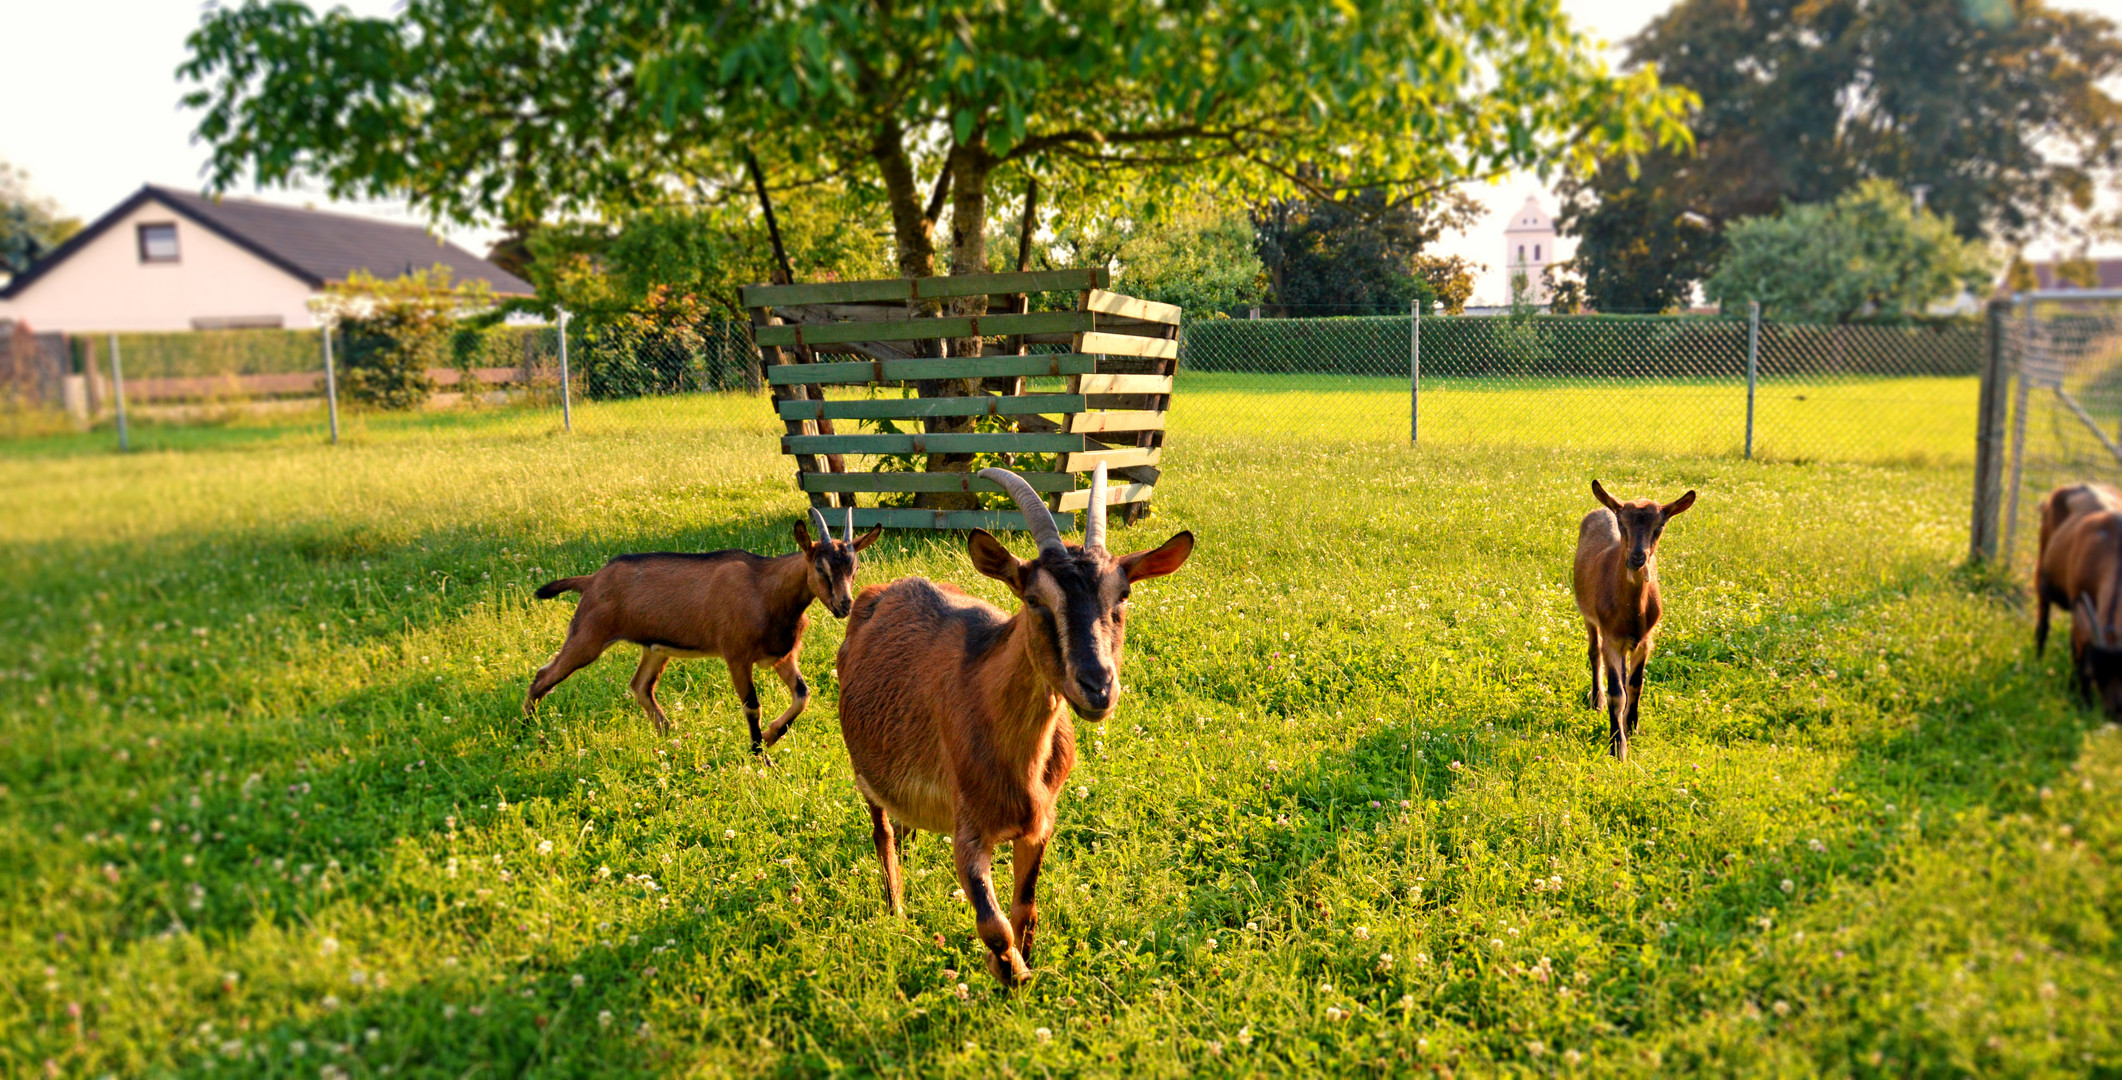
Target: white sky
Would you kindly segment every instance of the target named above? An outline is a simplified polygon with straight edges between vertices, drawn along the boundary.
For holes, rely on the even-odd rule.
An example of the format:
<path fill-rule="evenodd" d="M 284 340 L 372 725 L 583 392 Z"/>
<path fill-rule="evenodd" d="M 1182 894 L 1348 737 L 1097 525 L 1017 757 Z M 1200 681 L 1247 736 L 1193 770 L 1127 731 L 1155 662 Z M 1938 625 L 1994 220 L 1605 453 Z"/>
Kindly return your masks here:
<path fill-rule="evenodd" d="M 197 24 L 203 3 L 181 0 L 0 0 L 0 20 L 11 42 L 97 42 L 93 50 L 17 47 L 0 69 L 0 157 L 29 172 L 33 188 L 56 199 L 67 213 L 89 221 L 147 182 L 197 188 L 207 153 L 190 139 L 196 116 L 177 105 L 181 89 L 173 73 L 185 57 L 184 39 Z M 1500 257 L 1502 220 L 1530 194 L 1540 194 L 1551 212 L 1555 202 L 1535 178 L 1521 175 L 1474 191 L 1490 210 L 1489 218 L 1438 245 L 1443 254 L 1460 254 L 1493 267 L 1477 289 L 1477 297 L 1498 301 L 1506 294 Z M 1671 0 L 1563 0 L 1564 9 L 1594 36 L 1614 46 L 1631 36 Z M 314 193 L 275 190 L 237 193 L 278 201 L 314 205 L 402 220 L 415 220 L 402 205 L 334 203 Z M 492 231 L 444 227 L 441 233 L 482 254 Z M 2060 5 L 2122 17 L 2122 0 L 2052 0 Z M 365 14 L 386 14 L 395 0 L 347 0 L 348 7 Z M 2102 245 L 2098 254 L 2122 254 L 2122 245 Z M 1566 237 L 1560 246 L 1566 257 L 1574 248 Z"/>

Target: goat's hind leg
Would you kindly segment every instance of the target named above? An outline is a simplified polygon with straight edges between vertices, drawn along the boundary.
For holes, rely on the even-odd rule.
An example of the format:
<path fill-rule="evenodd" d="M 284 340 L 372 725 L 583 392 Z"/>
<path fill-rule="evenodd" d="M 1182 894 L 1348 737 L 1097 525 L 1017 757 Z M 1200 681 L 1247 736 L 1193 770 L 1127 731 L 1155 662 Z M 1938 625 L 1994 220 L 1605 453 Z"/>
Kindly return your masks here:
<path fill-rule="evenodd" d="M 894 916 L 904 916 L 903 888 L 898 851 L 898 839 L 892 822 L 882 807 L 872 801 L 865 800 L 871 815 L 873 840 L 884 882 L 885 897 Z"/>
<path fill-rule="evenodd" d="M 540 700 L 569 676 L 598 659 L 611 643 L 595 640 L 589 635 L 578 635 L 571 633 L 548 663 L 537 671 L 529 687 L 522 710 L 526 717 L 532 714 Z"/>
<path fill-rule="evenodd" d="M 631 689 L 635 698 L 655 725 L 662 736 L 670 733 L 670 724 L 655 696 L 656 689 L 660 676 L 670 656 L 655 647 L 644 647 L 641 661 L 631 682 Z"/>

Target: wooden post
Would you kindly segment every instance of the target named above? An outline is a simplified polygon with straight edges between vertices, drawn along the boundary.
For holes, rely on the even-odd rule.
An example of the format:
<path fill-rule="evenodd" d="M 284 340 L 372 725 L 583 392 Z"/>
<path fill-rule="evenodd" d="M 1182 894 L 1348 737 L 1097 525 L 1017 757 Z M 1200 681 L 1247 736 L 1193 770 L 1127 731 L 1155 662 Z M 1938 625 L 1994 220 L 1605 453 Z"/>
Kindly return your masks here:
<path fill-rule="evenodd" d="M 322 321 L 322 347 L 329 425 L 330 443 L 335 446 L 339 440 L 339 421 L 336 397 L 336 381 L 332 342 L 333 322 L 328 318 Z"/>
<path fill-rule="evenodd" d="M 1758 301 L 1750 301 L 1747 343 L 1746 372 L 1746 399 L 1745 458 L 1751 461 L 1754 440 L 1758 352 L 1760 323 L 1760 306 Z"/>
<path fill-rule="evenodd" d="M 558 309 L 560 375 L 564 430 L 571 433 L 571 392 L 567 334 L 567 329 L 571 315 L 566 309 Z"/>
<path fill-rule="evenodd" d="M 113 385 L 113 396 L 116 412 L 116 420 L 120 452 L 129 451 L 129 432 L 124 390 L 121 358 L 118 337 L 115 332 L 109 335 L 110 356 Z"/>
<path fill-rule="evenodd" d="M 1410 304 L 1411 327 L 1410 338 L 1410 445 L 1418 444 L 1419 436 L 1419 382 L 1420 374 L 1419 351 L 1419 298 Z"/>
<path fill-rule="evenodd" d="M 1979 387 L 1973 498 L 1969 554 L 1970 561 L 1990 561 L 1997 556 L 1999 544 L 1999 513 L 2003 474 L 2003 416 L 2008 369 L 2005 347 L 2011 301 L 1995 299 L 1987 307 L 1988 342 Z"/>

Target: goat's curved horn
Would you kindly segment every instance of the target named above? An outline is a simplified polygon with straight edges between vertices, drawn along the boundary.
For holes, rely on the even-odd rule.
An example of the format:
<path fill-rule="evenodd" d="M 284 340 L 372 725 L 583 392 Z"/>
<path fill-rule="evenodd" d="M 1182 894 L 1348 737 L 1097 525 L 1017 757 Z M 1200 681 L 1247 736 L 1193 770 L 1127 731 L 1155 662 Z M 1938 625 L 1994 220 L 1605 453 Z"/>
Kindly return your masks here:
<path fill-rule="evenodd" d="M 1083 545 L 1086 549 L 1104 547 L 1106 526 L 1107 464 L 1101 460 L 1095 465 L 1087 512 Z"/>
<path fill-rule="evenodd" d="M 1009 470 L 991 467 L 980 470 L 977 475 L 997 484 L 1010 494 L 1025 519 L 1026 526 L 1042 551 L 1050 548 L 1065 553 L 1066 546 L 1050 513 L 1038 495 L 1027 482 Z"/>
<path fill-rule="evenodd" d="M 822 514 L 814 505 L 809 511 L 813 523 L 819 535 L 818 543 L 823 543 L 831 541 L 832 537 L 831 531 Z"/>
<path fill-rule="evenodd" d="M 847 508 L 843 541 L 852 545 L 855 539 L 854 527 L 855 529 L 854 516 L 853 498 L 850 494 L 849 499 L 850 504 Z"/>

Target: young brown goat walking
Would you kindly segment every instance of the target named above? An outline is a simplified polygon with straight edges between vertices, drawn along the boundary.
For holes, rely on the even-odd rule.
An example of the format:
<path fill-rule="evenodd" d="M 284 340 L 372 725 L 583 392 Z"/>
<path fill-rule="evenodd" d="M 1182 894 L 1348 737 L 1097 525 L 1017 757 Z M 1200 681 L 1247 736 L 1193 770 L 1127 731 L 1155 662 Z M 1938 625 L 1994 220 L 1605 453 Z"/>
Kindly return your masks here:
<path fill-rule="evenodd" d="M 2053 595 L 2043 588 L 2043 577 L 2052 540 L 2060 529 L 2078 516 L 2093 512 L 2122 510 L 2122 492 L 2107 484 L 2090 482 L 2059 486 L 2042 499 L 2038 509 L 2039 523 L 2035 591 L 2037 610 L 2035 640 L 2037 656 L 2043 655 L 2050 626 L 2050 608 L 2052 603 L 2073 606 L 2067 594 Z"/>
<path fill-rule="evenodd" d="M 968 547 L 976 570 L 1008 587 L 1024 605 L 1014 616 L 949 586 L 914 577 L 865 589 L 857 600 L 838 659 L 841 725 L 859 790 L 867 801 L 887 899 L 896 915 L 905 913 L 897 847 L 921 829 L 950 834 L 960 884 L 972 904 L 991 974 L 1011 986 L 1029 979 L 1039 867 L 1055 822 L 1055 802 L 1076 759 L 1069 710 L 1093 723 L 1110 717 L 1116 702 L 1130 584 L 1176 571 L 1192 551 L 1193 534 L 1182 531 L 1156 549 L 1115 557 L 1105 550 L 1105 471 L 1101 464 L 1095 474 L 1082 547 L 1066 546 L 1039 496 L 1017 475 L 998 468 L 980 472 L 1011 492 L 1039 546 L 1036 558 L 1021 561 L 986 531 L 973 531 Z M 991 880 L 992 851 L 1013 842 L 1015 897 L 1008 922 L 1003 921 Z"/>
<path fill-rule="evenodd" d="M 1587 632 L 1591 688 L 1588 702 L 1594 709 L 1604 703 L 1610 719 L 1610 754 L 1625 761 L 1638 718 L 1644 673 L 1663 608 L 1655 564 L 1657 543 L 1667 521 L 1691 507 L 1697 495 L 1692 489 L 1663 507 L 1649 499 L 1622 504 L 1609 495 L 1595 478 L 1591 490 L 1605 508 L 1589 513 L 1581 522 L 1574 562 L 1574 592 Z M 1606 676 L 1604 694 L 1601 685 L 1602 669 Z"/>
<path fill-rule="evenodd" d="M 2089 700 L 2096 696 L 2112 716 L 2122 718 L 2122 642 L 2118 642 L 2115 628 L 2122 619 L 2122 511 L 2095 510 L 2070 517 L 2048 538 L 2037 573 L 2036 591 L 2044 614 L 2051 603 L 2069 607 L 2073 614 L 2071 633 L 2074 689 Z"/>
<path fill-rule="evenodd" d="M 736 549 L 701 554 L 657 553 L 616 556 L 595 574 L 555 580 L 534 594 L 544 600 L 572 591 L 583 594 L 563 645 L 532 681 L 523 707 L 527 716 L 556 685 L 622 640 L 642 645 L 643 655 L 632 682 L 633 694 L 662 734 L 671 728 L 655 696 L 657 680 L 672 657 L 721 657 L 744 707 L 754 754 L 778 743 L 807 705 L 810 692 L 797 664 L 811 601 L 822 602 L 835 616 L 845 618 L 852 607 L 851 585 L 858 568 L 858 555 L 881 535 L 881 524 L 856 539 L 850 509 L 843 539 L 835 540 L 819 511 L 810 510 L 822 538 L 814 543 L 802 521 L 792 528 L 799 551 L 771 558 Z M 763 733 L 752 668 L 769 664 L 791 691 L 792 703 Z"/>

